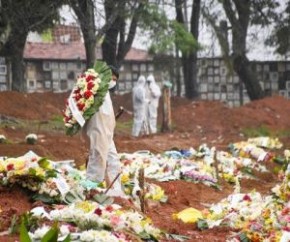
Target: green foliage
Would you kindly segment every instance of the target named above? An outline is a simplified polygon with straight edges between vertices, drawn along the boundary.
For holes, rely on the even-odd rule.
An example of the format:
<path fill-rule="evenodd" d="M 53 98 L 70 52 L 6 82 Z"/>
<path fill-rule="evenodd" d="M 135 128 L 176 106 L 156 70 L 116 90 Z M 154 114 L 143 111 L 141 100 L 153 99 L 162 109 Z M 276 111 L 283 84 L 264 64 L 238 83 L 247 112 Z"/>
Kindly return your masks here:
<path fill-rule="evenodd" d="M 50 163 L 47 158 L 44 157 L 42 158 L 39 160 L 38 159 L 38 164 L 41 168 L 46 169 L 50 167 Z"/>
<path fill-rule="evenodd" d="M 144 10 L 142 13 L 142 20 L 140 26 L 142 30 L 149 32 L 150 37 L 148 38 L 152 40 L 152 44 L 149 51 L 151 53 L 163 53 L 170 52 L 174 50 L 176 45 L 181 52 L 187 55 L 198 49 L 197 42 L 191 33 L 185 29 L 183 25 L 174 20 L 169 20 L 165 11 L 158 6 L 150 4 L 152 5 L 146 5 Z"/>
<path fill-rule="evenodd" d="M 207 223 L 206 220 L 200 219 L 197 221 L 197 225 L 198 229 L 203 230 L 208 229 L 209 228 Z"/>
<path fill-rule="evenodd" d="M 41 240 L 41 242 L 56 242 L 58 238 L 59 230 L 57 222 L 56 224 L 55 222 L 51 229 L 47 232 Z"/>
<path fill-rule="evenodd" d="M 257 128 L 246 128 L 242 130 L 242 133 L 248 138 L 252 137 L 267 136 L 272 136 L 271 133 L 272 133 L 268 127 L 263 125 Z"/>
<path fill-rule="evenodd" d="M 20 227 L 20 242 L 32 242 L 32 241 L 29 236 L 26 225 L 24 220 L 22 220 Z"/>

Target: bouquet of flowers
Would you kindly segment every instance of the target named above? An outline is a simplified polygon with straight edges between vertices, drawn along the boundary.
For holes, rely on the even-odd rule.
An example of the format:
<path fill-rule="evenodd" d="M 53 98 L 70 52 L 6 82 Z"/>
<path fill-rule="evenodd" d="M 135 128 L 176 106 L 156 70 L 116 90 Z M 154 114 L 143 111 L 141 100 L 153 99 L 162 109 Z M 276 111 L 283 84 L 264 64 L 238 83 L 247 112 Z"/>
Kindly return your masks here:
<path fill-rule="evenodd" d="M 30 134 L 28 134 L 25 138 L 26 143 L 29 144 L 35 144 L 37 141 L 37 135 L 32 133 Z"/>
<path fill-rule="evenodd" d="M 94 69 L 89 69 L 85 72 L 78 78 L 66 104 L 66 107 L 64 113 L 64 121 L 66 129 L 66 134 L 71 136 L 77 133 L 84 124 L 86 120 L 90 119 L 99 109 L 103 102 L 106 94 L 108 90 L 109 83 L 112 75 L 111 70 L 104 62 L 97 61 L 94 66 Z"/>

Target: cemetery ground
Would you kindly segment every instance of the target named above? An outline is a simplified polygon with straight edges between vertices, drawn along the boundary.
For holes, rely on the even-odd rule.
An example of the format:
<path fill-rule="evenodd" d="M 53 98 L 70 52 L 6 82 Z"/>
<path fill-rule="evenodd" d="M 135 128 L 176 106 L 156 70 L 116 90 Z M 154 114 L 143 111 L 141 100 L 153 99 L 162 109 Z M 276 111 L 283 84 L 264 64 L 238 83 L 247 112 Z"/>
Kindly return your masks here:
<path fill-rule="evenodd" d="M 283 145 L 283 149 L 290 148 L 290 124 L 289 120 L 290 108 L 290 101 L 278 96 L 270 97 L 261 100 L 252 102 L 241 107 L 231 108 L 220 102 L 212 101 L 192 101 L 175 97 L 171 98 L 172 114 L 172 131 L 163 133 L 135 138 L 131 137 L 132 115 L 131 93 L 120 96 L 115 94 L 112 98 L 116 111 L 120 105 L 126 110 L 118 120 L 115 135 L 115 143 L 119 152 L 128 152 L 132 153 L 139 150 L 148 150 L 153 153 L 161 153 L 167 150 L 196 148 L 205 142 L 209 147 L 215 146 L 219 150 L 227 150 L 230 143 L 245 140 L 250 137 L 261 136 L 271 136 L 279 138 Z M 38 93 L 28 94 L 13 92 L 0 92 L 0 134 L 5 135 L 7 142 L 0 145 L 0 156 L 16 157 L 21 156 L 31 150 L 40 156 L 46 157 L 54 161 L 69 160 L 74 160 L 77 166 L 84 165 L 87 154 L 87 147 L 84 140 L 78 135 L 71 137 L 65 135 L 62 119 L 62 111 L 68 94 Z M 179 220 L 173 220 L 171 215 L 191 206 L 197 209 L 202 209 L 209 204 L 218 202 L 233 192 L 234 186 L 221 179 L 219 180 L 220 190 L 200 183 L 196 184 L 182 180 L 165 182 L 149 181 L 157 184 L 163 188 L 168 196 L 167 203 L 152 203 L 147 205 L 146 213 L 157 227 L 173 234 L 186 235 L 192 241 L 222 241 L 234 231 L 228 228 L 217 228 L 200 231 L 195 224 L 185 224 Z M 0 233 L 6 230 L 11 224 L 11 219 L 15 213 L 19 215 L 29 210 L 34 206 L 27 193 L 16 185 L 11 188 L 0 187 Z M 241 192 L 249 192 L 254 189 L 264 195 L 269 194 L 271 188 L 279 182 L 277 171 L 278 164 L 268 161 L 266 165 L 270 172 L 266 173 L 255 172 L 256 180 L 241 179 Z M 25 136 L 30 133 L 38 134 L 37 144 L 32 145 L 25 143 Z M 4 235 L 0 237 L 0 241 L 18 241 L 18 235 L 9 236 Z M 159 127 L 162 122 L 161 104 L 159 109 Z"/>

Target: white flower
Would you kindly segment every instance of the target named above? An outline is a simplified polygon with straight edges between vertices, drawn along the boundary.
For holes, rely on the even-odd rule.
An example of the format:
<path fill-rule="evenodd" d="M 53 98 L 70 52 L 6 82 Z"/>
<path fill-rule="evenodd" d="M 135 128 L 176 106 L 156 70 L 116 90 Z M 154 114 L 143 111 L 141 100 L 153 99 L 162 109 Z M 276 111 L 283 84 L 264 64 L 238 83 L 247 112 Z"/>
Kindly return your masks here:
<path fill-rule="evenodd" d="M 0 135 L 0 143 L 5 143 L 6 139 L 6 138 L 4 135 Z"/>
<path fill-rule="evenodd" d="M 61 225 L 60 230 L 61 235 L 66 235 L 70 234 L 70 231 L 67 225 Z"/>
<path fill-rule="evenodd" d="M 42 227 L 37 229 L 34 233 L 34 234 L 31 233 L 33 239 L 42 239 L 46 233 L 50 230 L 50 227 L 46 226 L 44 226 Z"/>
<path fill-rule="evenodd" d="M 35 144 L 37 140 L 37 135 L 32 133 L 30 134 L 28 134 L 25 138 L 26 143 L 31 144 Z"/>

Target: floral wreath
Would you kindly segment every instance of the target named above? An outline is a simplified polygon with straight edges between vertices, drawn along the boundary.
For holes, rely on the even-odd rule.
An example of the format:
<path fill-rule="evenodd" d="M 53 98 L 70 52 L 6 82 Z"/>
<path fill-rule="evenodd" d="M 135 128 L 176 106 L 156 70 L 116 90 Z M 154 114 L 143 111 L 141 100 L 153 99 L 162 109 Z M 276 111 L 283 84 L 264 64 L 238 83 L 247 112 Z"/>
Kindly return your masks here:
<path fill-rule="evenodd" d="M 66 102 L 66 106 L 63 114 L 64 116 L 64 121 L 66 130 L 66 134 L 72 136 L 76 134 L 84 124 L 88 120 L 97 112 L 102 104 L 103 104 L 106 93 L 107 93 L 112 74 L 111 70 L 105 62 L 97 61 L 95 64 L 93 69 L 89 69 L 79 76 L 69 97 Z"/>

